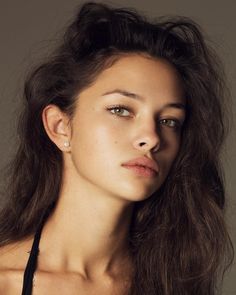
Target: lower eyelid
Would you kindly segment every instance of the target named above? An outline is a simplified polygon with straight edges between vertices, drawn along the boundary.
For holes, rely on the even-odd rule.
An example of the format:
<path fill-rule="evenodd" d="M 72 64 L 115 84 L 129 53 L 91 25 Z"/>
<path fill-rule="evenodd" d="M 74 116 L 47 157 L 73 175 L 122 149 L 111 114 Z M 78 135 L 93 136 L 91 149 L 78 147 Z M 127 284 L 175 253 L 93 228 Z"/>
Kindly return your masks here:
<path fill-rule="evenodd" d="M 162 119 L 158 122 L 160 122 L 160 124 L 166 126 L 174 129 L 178 129 L 182 127 L 182 122 L 179 120 L 175 119 Z M 171 125 L 173 121 L 174 123 L 174 125 L 172 126 L 169 125 L 168 122 L 169 121 L 171 121 Z M 165 120 L 167 121 L 167 123 L 163 123 L 163 124 L 161 123 Z"/>
<path fill-rule="evenodd" d="M 106 108 L 107 110 L 111 112 L 112 110 L 117 109 L 122 109 L 129 112 L 130 114 L 133 113 L 131 109 L 129 107 L 121 105 L 113 105 L 115 106 L 110 106 Z M 126 117 L 128 116 L 123 116 Z"/>

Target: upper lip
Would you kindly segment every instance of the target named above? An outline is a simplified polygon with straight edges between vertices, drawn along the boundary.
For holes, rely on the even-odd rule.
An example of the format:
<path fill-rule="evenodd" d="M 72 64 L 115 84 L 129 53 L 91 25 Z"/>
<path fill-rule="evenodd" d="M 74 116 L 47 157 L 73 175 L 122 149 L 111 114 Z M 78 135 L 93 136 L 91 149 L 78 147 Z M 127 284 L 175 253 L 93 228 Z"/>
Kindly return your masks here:
<path fill-rule="evenodd" d="M 142 166 L 147 167 L 157 172 L 158 172 L 159 168 L 156 162 L 146 157 L 138 157 L 140 158 L 136 158 L 122 164 L 122 166 Z"/>

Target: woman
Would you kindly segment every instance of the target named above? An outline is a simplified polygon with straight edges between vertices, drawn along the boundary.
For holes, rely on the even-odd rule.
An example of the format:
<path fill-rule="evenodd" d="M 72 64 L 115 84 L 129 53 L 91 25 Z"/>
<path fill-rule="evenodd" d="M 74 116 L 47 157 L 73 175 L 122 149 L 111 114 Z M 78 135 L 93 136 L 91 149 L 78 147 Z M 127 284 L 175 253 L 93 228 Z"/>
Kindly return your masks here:
<path fill-rule="evenodd" d="M 187 18 L 178 18 L 152 23 L 133 11 L 113 8 L 102 4 L 88 3 L 82 6 L 75 19 L 67 29 L 61 44 L 49 59 L 35 69 L 26 82 L 24 108 L 19 121 L 19 147 L 10 171 L 9 185 L 6 191 L 7 201 L 2 211 L 0 220 L 1 294 L 43 294 L 160 294 L 164 295 L 205 294 L 216 294 L 222 274 L 232 258 L 232 247 L 223 218 L 225 198 L 219 156 L 225 133 L 224 118 L 224 84 L 220 74 L 219 62 L 204 40 L 198 26 Z"/>

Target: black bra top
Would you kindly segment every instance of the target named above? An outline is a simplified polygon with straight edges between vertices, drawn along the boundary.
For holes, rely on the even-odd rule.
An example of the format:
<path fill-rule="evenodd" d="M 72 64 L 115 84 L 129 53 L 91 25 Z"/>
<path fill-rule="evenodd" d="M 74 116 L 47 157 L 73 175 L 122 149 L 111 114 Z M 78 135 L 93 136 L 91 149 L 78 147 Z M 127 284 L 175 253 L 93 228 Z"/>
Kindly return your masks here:
<path fill-rule="evenodd" d="M 35 271 L 37 267 L 37 260 L 39 252 L 39 243 L 43 226 L 42 224 L 35 234 L 34 239 L 27 264 L 26 268 L 24 272 L 23 286 L 21 295 L 30 295 L 32 294 L 33 280 Z"/>

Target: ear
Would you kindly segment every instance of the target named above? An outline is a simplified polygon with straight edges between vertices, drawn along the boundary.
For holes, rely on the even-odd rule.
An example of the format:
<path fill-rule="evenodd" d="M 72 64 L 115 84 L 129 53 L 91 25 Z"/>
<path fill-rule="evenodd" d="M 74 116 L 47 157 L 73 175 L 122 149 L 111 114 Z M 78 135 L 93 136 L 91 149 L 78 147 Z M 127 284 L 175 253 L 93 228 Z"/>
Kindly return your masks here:
<path fill-rule="evenodd" d="M 44 108 L 44 109 L 42 113 L 42 119 L 45 130 L 48 136 L 54 144 L 56 144 L 59 149 L 64 152 L 69 152 L 70 150 L 71 127 L 70 125 L 68 116 L 63 112 L 55 105 L 51 104 Z"/>

